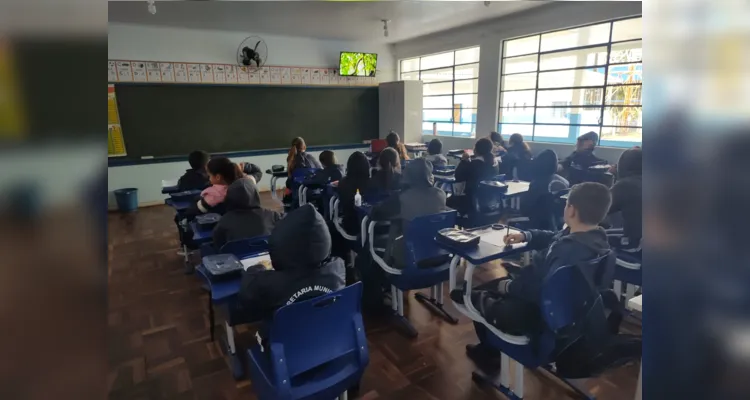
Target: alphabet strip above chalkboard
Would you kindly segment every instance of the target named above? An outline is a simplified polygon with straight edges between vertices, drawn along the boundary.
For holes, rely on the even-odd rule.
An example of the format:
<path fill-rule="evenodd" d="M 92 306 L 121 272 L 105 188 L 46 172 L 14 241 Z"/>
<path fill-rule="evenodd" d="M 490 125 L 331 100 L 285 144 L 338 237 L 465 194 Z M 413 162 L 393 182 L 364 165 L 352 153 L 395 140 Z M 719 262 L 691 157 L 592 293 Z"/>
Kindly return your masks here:
<path fill-rule="evenodd" d="M 283 66 L 248 67 L 226 64 L 141 61 L 122 60 L 108 60 L 108 83 L 127 82 L 140 82 L 194 84 L 269 85 L 328 86 L 376 86 L 378 82 L 376 77 L 339 76 L 337 68 L 322 68 Z"/>

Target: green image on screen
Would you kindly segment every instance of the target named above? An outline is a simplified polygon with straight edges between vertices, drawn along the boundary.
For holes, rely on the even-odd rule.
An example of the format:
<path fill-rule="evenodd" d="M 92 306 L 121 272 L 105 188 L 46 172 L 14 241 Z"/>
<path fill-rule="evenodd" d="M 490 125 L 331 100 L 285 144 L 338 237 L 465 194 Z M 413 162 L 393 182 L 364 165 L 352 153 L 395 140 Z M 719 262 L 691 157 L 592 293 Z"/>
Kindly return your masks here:
<path fill-rule="evenodd" d="M 377 64 L 377 54 L 369 53 L 341 52 L 340 59 L 340 68 L 339 75 L 344 76 L 375 76 Z"/>

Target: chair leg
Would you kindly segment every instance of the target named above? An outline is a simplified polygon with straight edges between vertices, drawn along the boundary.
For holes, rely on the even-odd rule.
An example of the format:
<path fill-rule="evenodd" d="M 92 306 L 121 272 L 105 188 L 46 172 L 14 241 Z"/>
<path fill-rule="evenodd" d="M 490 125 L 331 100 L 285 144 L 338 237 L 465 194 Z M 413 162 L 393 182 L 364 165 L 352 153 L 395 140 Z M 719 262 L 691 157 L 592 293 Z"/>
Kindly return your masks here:
<path fill-rule="evenodd" d="M 395 304 L 394 308 L 396 321 L 399 326 L 406 335 L 410 338 L 416 338 L 418 335 L 418 333 L 411 323 L 405 318 L 404 313 L 404 308 L 403 291 L 399 290 L 392 285 L 392 303 Z"/>
<path fill-rule="evenodd" d="M 613 290 L 617 297 L 619 303 L 620 302 L 622 301 L 622 282 L 618 280 L 614 280 L 613 285 Z"/>
<path fill-rule="evenodd" d="M 588 400 L 596 400 L 596 397 L 586 391 L 581 387 L 572 381 L 568 379 L 560 377 L 550 366 L 543 366 L 542 368 L 560 380 L 582 398 Z"/>
<path fill-rule="evenodd" d="M 338 400 L 348 400 L 348 396 L 346 390 L 345 392 L 341 394 L 338 398 Z"/>
<path fill-rule="evenodd" d="M 522 388 L 520 395 L 515 392 L 506 384 L 496 382 L 496 380 L 479 372 L 475 371 L 472 374 L 472 379 L 479 384 L 485 384 L 491 386 L 503 394 L 507 397 L 512 400 L 522 400 L 523 393 Z M 504 367 L 510 367 L 507 365 L 503 364 L 503 368 Z M 502 357 L 507 357 L 504 353 Z M 508 382 L 510 379 L 508 376 Z M 503 373 L 501 370 L 501 375 Z M 502 370 L 506 370 L 505 368 Z"/>
<path fill-rule="evenodd" d="M 631 298 L 635 296 L 636 289 L 636 285 L 628 283 L 627 282 L 626 287 L 625 301 L 627 305 L 627 303 Z"/>
<path fill-rule="evenodd" d="M 226 340 L 226 346 L 228 355 L 230 359 L 230 367 L 233 377 L 237 380 L 242 379 L 244 374 L 242 365 L 238 354 L 236 350 L 236 347 L 233 328 L 225 320 Z"/>
<path fill-rule="evenodd" d="M 212 299 L 211 292 L 209 291 L 208 299 L 209 317 L 209 323 L 210 339 L 212 343 L 215 339 L 215 317 L 213 304 Z"/>
<path fill-rule="evenodd" d="M 457 324 L 459 320 L 446 311 L 442 302 L 443 294 L 443 288 L 441 283 L 431 288 L 431 299 L 419 292 L 416 292 L 414 296 L 416 300 L 427 307 L 432 312 L 437 314 L 443 318 L 448 322 L 452 324 Z"/>

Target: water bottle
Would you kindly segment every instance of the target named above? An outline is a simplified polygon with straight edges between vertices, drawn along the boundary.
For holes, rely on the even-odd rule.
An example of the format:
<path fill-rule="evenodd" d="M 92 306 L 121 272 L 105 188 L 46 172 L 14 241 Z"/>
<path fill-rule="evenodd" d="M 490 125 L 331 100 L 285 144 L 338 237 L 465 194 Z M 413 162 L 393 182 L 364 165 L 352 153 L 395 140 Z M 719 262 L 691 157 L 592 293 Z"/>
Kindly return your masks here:
<path fill-rule="evenodd" d="M 354 199 L 354 203 L 355 207 L 358 207 L 362 205 L 362 197 L 360 194 L 358 188 L 357 190 Z"/>

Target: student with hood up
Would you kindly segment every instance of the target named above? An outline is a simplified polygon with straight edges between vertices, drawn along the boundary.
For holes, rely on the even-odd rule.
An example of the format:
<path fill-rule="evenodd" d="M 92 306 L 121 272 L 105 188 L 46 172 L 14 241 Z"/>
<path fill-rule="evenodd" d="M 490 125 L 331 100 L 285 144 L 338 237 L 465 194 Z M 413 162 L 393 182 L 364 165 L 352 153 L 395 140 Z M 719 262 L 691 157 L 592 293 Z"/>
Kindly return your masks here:
<path fill-rule="evenodd" d="M 612 204 L 608 212 L 609 216 L 617 213 L 621 214 L 623 232 L 624 236 L 619 243 L 610 243 L 620 248 L 639 248 L 642 235 L 642 150 L 638 148 L 632 148 L 623 152 L 617 165 L 617 181 L 611 189 L 612 199 Z"/>
<path fill-rule="evenodd" d="M 261 207 L 260 195 L 256 186 L 250 177 L 235 180 L 229 187 L 224 201 L 226 212 L 216 226 L 213 233 L 213 244 L 217 251 L 225 244 L 230 241 L 270 235 L 275 225 L 281 218 L 280 213 Z"/>
<path fill-rule="evenodd" d="M 277 223 L 271 234 L 269 241 L 269 253 L 273 269 L 267 271 L 260 265 L 251 267 L 243 273 L 239 295 L 239 311 L 247 321 L 269 320 L 276 310 L 286 305 L 320 296 L 340 289 L 345 286 L 345 268 L 343 260 L 331 256 L 331 237 L 324 219 L 311 204 L 306 204 L 293 211 Z"/>
<path fill-rule="evenodd" d="M 590 131 L 578 137 L 576 144 L 576 148 L 570 155 L 560 162 L 560 167 L 572 185 L 583 182 L 588 174 L 588 168 L 595 165 L 606 164 L 607 161 L 596 156 L 594 152 L 600 136 L 594 132 Z"/>

